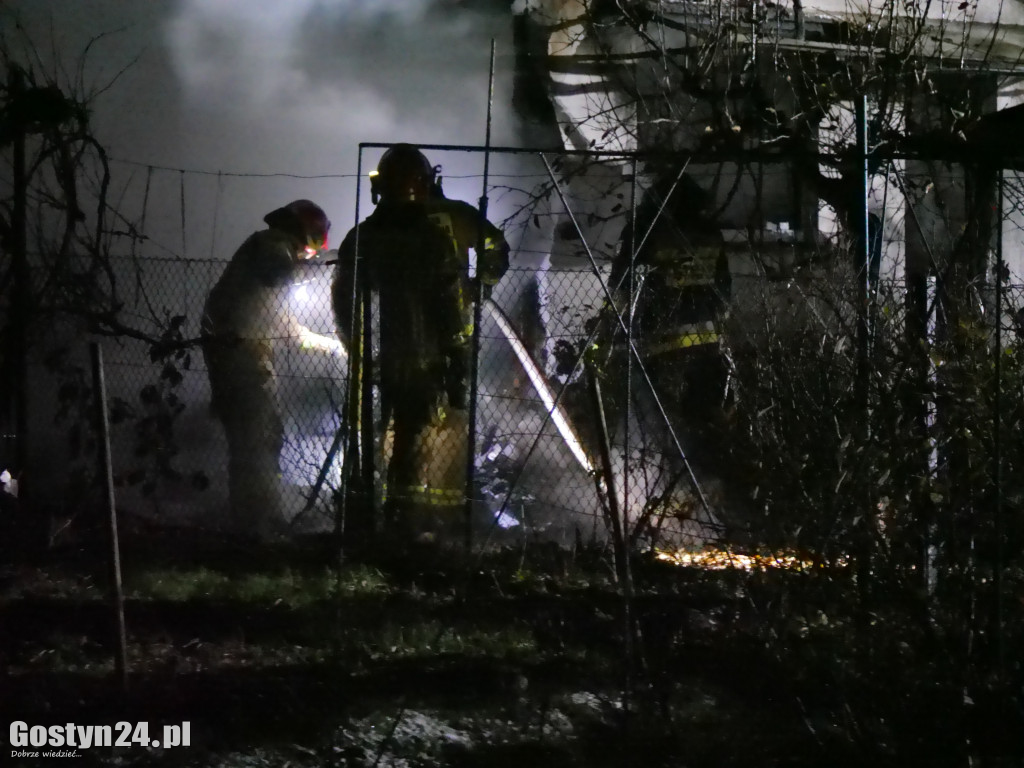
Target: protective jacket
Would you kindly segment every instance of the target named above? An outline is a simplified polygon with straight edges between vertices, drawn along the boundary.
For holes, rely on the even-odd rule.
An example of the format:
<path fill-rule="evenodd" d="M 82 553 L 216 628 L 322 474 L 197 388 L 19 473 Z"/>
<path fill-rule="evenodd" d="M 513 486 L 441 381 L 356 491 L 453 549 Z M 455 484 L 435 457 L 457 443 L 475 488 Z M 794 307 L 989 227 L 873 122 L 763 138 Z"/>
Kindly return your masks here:
<path fill-rule="evenodd" d="M 251 235 L 237 251 L 207 298 L 202 321 L 203 351 L 211 387 L 211 411 L 223 424 L 228 445 L 229 497 L 234 522 L 258 534 L 268 533 L 283 518 L 279 503 L 279 459 L 285 432 L 276 401 L 273 361 L 274 339 L 301 338 L 302 327 L 287 310 L 286 292 L 294 275 L 297 244 L 293 237 L 272 228 Z"/>
<path fill-rule="evenodd" d="M 351 330 L 353 274 L 358 259 L 366 285 L 379 299 L 379 362 L 381 393 L 385 422 L 393 418 L 393 445 L 387 480 L 387 500 L 400 522 L 420 528 L 427 514 L 416 514 L 416 508 L 454 507 L 462 503 L 465 474 L 465 445 L 464 420 L 455 412 L 467 406 L 469 340 L 472 333 L 472 296 L 469 274 L 469 248 L 477 248 L 481 232 L 481 213 L 465 202 L 432 197 L 424 201 L 382 201 L 365 221 L 348 233 L 339 250 L 339 262 L 331 292 L 340 337 L 347 343 Z M 478 274 L 484 285 L 494 285 L 508 267 L 508 247 L 500 231 L 487 221 L 483 223 L 484 252 L 478 256 Z"/>
<path fill-rule="evenodd" d="M 612 285 L 620 285 L 617 305 L 621 312 L 628 306 L 628 279 L 632 260 L 633 286 L 636 298 L 633 333 L 638 351 L 644 356 L 647 370 L 693 469 L 716 471 L 725 454 L 720 419 L 728 392 L 729 370 L 721 335 L 731 293 L 731 279 L 721 231 L 714 223 L 700 214 L 700 207 L 676 201 L 654 219 L 658 209 L 652 204 L 638 209 L 636 239 L 628 227 L 612 273 Z M 652 419 L 651 430 L 661 429 L 660 417 Z M 658 408 L 647 407 L 648 412 L 657 414 Z M 637 255 L 631 260 L 635 241 Z"/>
<path fill-rule="evenodd" d="M 339 262 L 332 289 L 333 304 L 340 335 L 347 344 L 352 307 L 352 280 L 357 246 L 368 287 L 380 296 L 381 377 L 385 392 L 413 390 L 429 393 L 431 399 L 447 393 L 450 407 L 465 408 L 464 395 L 467 372 L 463 360 L 472 331 L 472 286 L 469 277 L 469 248 L 477 248 L 482 218 L 476 208 L 462 201 L 435 198 L 422 202 L 382 202 L 359 227 L 349 232 L 339 250 Z M 500 230 L 484 221 L 484 251 L 478 260 L 478 273 L 485 286 L 493 286 L 508 267 L 508 247 Z"/>
<path fill-rule="evenodd" d="M 720 342 L 721 326 L 731 293 L 731 277 L 720 228 L 698 214 L 685 218 L 671 217 L 667 210 L 655 222 L 652 229 L 649 217 L 638 217 L 637 239 L 628 226 L 623 239 L 623 245 L 613 266 L 611 278 L 612 286 L 619 286 L 619 295 L 624 296 L 628 288 L 626 280 L 632 259 L 634 272 L 634 290 L 640 293 L 638 316 L 642 349 L 649 358 L 685 350 L 717 350 Z M 633 259 L 634 242 L 639 248 Z"/>
<path fill-rule="evenodd" d="M 226 348 L 233 347 L 251 358 L 254 363 L 264 368 L 268 376 L 272 374 L 272 343 L 275 338 L 299 337 L 301 326 L 287 310 L 287 292 L 294 278 L 296 246 L 292 237 L 272 228 L 252 234 L 236 252 L 206 300 L 202 322 L 203 337 L 216 340 Z M 213 404 L 215 411 L 219 405 L 215 400 Z"/>

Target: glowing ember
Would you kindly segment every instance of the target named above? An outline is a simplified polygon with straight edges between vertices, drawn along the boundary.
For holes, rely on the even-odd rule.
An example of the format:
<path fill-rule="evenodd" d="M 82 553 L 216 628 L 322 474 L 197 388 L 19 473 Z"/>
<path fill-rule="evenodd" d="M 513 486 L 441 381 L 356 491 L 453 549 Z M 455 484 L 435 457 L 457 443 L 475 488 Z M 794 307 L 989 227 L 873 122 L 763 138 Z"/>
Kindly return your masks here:
<path fill-rule="evenodd" d="M 818 563 L 789 554 L 752 555 L 734 553 L 723 550 L 706 549 L 698 552 L 682 550 L 673 551 L 663 550 L 655 550 L 656 558 L 674 565 L 715 570 L 733 569 L 750 571 L 772 568 L 781 568 L 799 570 L 805 570 L 819 567 Z M 840 564 L 846 563 L 844 558 Z"/>

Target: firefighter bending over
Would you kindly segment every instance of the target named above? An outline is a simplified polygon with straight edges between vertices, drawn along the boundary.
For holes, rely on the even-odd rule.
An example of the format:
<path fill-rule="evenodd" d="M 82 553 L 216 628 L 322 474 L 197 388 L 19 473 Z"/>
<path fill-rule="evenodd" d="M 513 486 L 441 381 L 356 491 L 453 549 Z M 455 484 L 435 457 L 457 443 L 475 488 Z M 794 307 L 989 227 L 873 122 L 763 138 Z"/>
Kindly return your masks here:
<path fill-rule="evenodd" d="M 339 262 L 331 293 L 340 336 L 347 343 L 351 330 L 353 273 L 357 257 L 367 286 L 379 297 L 380 377 L 382 414 L 385 427 L 391 422 L 393 440 L 386 478 L 386 520 L 397 525 L 403 538 L 434 534 L 459 520 L 464 498 L 467 435 L 466 426 L 473 291 L 469 273 L 469 248 L 476 249 L 483 234 L 483 253 L 477 253 L 477 276 L 487 289 L 503 275 L 508 265 L 508 247 L 501 232 L 468 203 L 444 198 L 437 177 L 438 171 L 414 145 L 396 144 L 385 152 L 371 178 L 371 195 L 377 207 L 360 225 L 349 232 L 339 250 Z"/>
<path fill-rule="evenodd" d="M 279 460 L 284 438 L 283 423 L 276 404 L 273 348 L 275 339 L 332 355 L 344 354 L 337 339 L 316 334 L 302 325 L 287 309 L 287 292 L 295 280 L 297 264 L 325 250 L 330 223 L 322 209 L 309 200 L 297 200 L 264 216 L 268 229 L 254 233 L 240 246 L 207 298 L 202 321 L 203 350 L 211 387 L 211 413 L 222 422 L 227 440 L 231 522 L 242 531 L 268 537 L 282 527 Z"/>

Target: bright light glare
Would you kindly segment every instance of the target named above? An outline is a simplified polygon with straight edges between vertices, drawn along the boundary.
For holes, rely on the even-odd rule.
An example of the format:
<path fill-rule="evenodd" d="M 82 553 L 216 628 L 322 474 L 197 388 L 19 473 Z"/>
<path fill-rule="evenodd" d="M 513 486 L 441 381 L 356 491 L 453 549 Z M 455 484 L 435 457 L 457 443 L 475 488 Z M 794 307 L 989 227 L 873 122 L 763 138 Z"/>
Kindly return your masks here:
<path fill-rule="evenodd" d="M 308 287 L 304 285 L 299 285 L 294 288 L 293 295 L 296 300 L 304 303 L 308 302 L 310 298 Z"/>
<path fill-rule="evenodd" d="M 513 516 L 501 510 L 496 517 L 496 524 L 503 529 L 507 529 L 518 526 L 520 525 L 519 521 Z"/>

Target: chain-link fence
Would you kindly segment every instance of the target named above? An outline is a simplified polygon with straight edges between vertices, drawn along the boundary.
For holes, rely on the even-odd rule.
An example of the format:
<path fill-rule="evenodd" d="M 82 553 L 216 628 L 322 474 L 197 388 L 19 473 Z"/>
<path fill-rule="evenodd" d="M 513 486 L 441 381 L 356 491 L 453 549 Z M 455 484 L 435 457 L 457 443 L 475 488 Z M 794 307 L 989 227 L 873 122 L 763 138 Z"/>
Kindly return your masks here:
<path fill-rule="evenodd" d="M 587 539 L 604 536 L 606 490 L 599 481 L 600 438 L 595 428 L 598 406 L 588 390 L 583 353 L 595 344 L 610 346 L 593 331 L 602 306 L 600 277 L 583 271 L 511 268 L 484 302 L 479 371 L 476 471 L 478 531 Z M 228 509 L 230 449 L 224 422 L 211 409 L 210 373 L 201 343 L 204 302 L 225 268 L 224 262 L 149 258 L 141 261 L 125 258 L 114 262 L 126 298 L 125 323 L 146 333 L 149 339 L 103 339 L 113 431 L 113 457 L 119 505 L 127 511 L 217 526 Z M 287 288 L 266 294 L 272 305 L 259 309 L 279 321 L 265 338 L 274 411 L 270 416 L 253 406 L 251 418 L 279 418 L 283 434 L 275 460 L 281 511 L 295 531 L 330 529 L 347 450 L 340 437 L 348 385 L 349 353 L 305 344 L 305 331 L 336 339 L 331 300 L 332 266 L 310 261 Z M 686 434 L 672 435 L 641 371 L 627 369 L 620 349 L 610 354 L 602 405 L 611 423 L 610 442 L 620 499 L 639 536 L 700 541 L 719 531 L 706 509 L 693 520 L 696 507 L 685 451 Z M 47 487 L 46 495 L 63 494 L 64 483 L 88 474 L 93 457 L 76 442 L 85 406 L 74 383 L 85 384 L 84 352 L 72 326 L 51 338 L 43 361 L 58 385 L 37 392 L 36 409 L 58 415 L 56 436 L 38 435 L 48 454 L 72 451 L 71 476 Z M 446 451 L 465 455 L 465 418 L 449 409 L 447 426 L 437 427 L 420 448 L 427 463 L 450 464 Z M 395 434 L 381 423 L 380 388 L 375 387 L 379 503 L 387 498 L 386 473 Z M 625 411 L 616 403 L 626 388 L 608 378 L 632 375 L 631 429 L 625 429 Z M 537 316 L 537 303 L 516 298 L 540 290 L 548 297 L 543 317 Z M 654 376 L 655 391 L 668 384 Z M 461 521 L 462 495 L 460 491 L 456 514 Z M 379 342 L 373 352 L 381 366 Z M 372 322 L 379 325 L 375 304 Z"/>
<path fill-rule="evenodd" d="M 622 335 L 595 329 L 602 305 L 598 277 L 577 270 L 545 271 L 511 269 L 485 304 L 481 341 L 476 469 L 481 505 L 502 529 L 548 531 L 560 536 L 604 531 L 604 492 L 594 477 L 601 472 L 597 406 L 588 387 L 583 353 L 597 346 L 618 492 L 640 539 L 647 535 L 689 546 L 718 537 L 727 489 L 721 484 L 722 447 L 709 452 L 706 429 L 727 429 L 713 417 L 729 395 L 729 383 L 697 406 L 687 399 L 687 374 L 714 375 L 703 357 L 641 367 L 626 355 Z M 121 503 L 126 509 L 194 520 L 219 520 L 227 507 L 228 447 L 223 425 L 210 411 L 210 380 L 198 340 L 205 296 L 224 268 L 223 263 L 149 259 L 143 267 L 137 299 L 149 314 L 176 324 L 184 343 L 175 353 L 153 360 L 151 343 L 123 338 L 104 342 L 114 429 L 114 462 Z M 330 528 L 345 456 L 338 438 L 346 397 L 348 356 L 305 347 L 297 336 L 272 338 L 273 393 L 284 434 L 277 461 L 283 514 L 301 530 Z M 794 280 L 768 280 L 751 275 L 736 277 L 734 291 L 744 302 L 731 310 L 729 339 L 733 356 L 812 334 L 818 347 L 852 340 L 853 315 L 836 314 L 830 293 L 842 287 L 823 274 Z M 333 338 L 336 333 L 330 303 L 331 266 L 312 264 L 303 268 L 303 278 L 281 293 L 279 308 L 311 331 Z M 545 280 L 550 306 L 543 325 L 522 306 L 516 312 L 508 299 L 539 279 Z M 1006 290 L 1004 340 L 1016 339 L 1013 308 L 1020 305 L 1019 288 Z M 392 439 L 379 423 L 382 483 Z M 427 454 L 454 449 L 436 436 Z M 53 412 L 61 412 L 67 392 L 57 388 Z M 643 348 L 643 325 L 637 323 L 632 342 Z M 901 322 L 887 313 L 887 328 Z M 572 297 L 574 303 L 559 305 L 559 297 Z"/>
<path fill-rule="evenodd" d="M 664 265 L 638 262 L 625 272 L 620 261 L 633 194 L 643 201 L 651 192 L 647 180 L 635 189 L 619 160 L 573 178 L 573 170 L 516 178 L 514 184 L 548 184 L 542 192 L 502 191 L 503 207 L 521 211 L 502 223 L 513 242 L 513 264 L 483 303 L 474 460 L 475 530 L 565 538 L 603 535 L 612 501 L 624 510 L 633 541 L 696 548 L 753 519 L 762 501 L 746 498 L 759 487 L 736 475 L 737 397 L 756 400 L 759 383 L 742 377 L 742 364 L 789 339 L 842 351 L 846 385 L 861 375 L 849 356 L 858 343 L 853 256 L 839 231 L 809 234 L 782 220 L 758 230 L 720 229 L 730 275 L 730 288 L 719 296 L 727 323 L 712 331 L 708 345 L 654 350 L 678 319 L 678 299 L 665 292 Z M 200 343 L 206 297 L 225 271 L 225 262 L 148 256 L 111 258 L 111 284 L 117 286 L 120 323 L 129 331 L 104 340 L 114 426 L 114 461 L 122 508 L 171 518 L 220 522 L 229 507 L 231 445 L 223 418 L 212 412 L 208 357 Z M 343 440 L 351 349 L 341 352 L 315 340 L 338 337 L 330 290 L 335 270 L 322 259 L 305 263 L 288 287 L 265 294 L 258 312 L 267 322 L 257 346 L 265 347 L 271 410 L 252 418 L 280 422 L 259 482 L 271 484 L 291 531 L 331 528 L 351 444 Z M 876 254 L 872 319 L 895 338 L 906 329 L 907 274 L 931 274 L 926 301 L 935 305 L 958 231 L 948 211 L 920 199 L 929 189 L 913 182 L 921 168 L 887 167 Z M 37 427 L 33 441 L 38 462 L 48 465 L 65 449 L 73 455 L 41 492 L 65 508 L 79 495 L 92 457 L 81 449 L 85 356 L 77 320 L 44 334 L 36 364 L 46 372 L 31 400 L 39 426 L 58 420 L 56 434 Z M 463 484 L 467 401 L 443 414 L 415 446 L 429 488 L 451 491 Z M 381 380 L 380 319 L 374 304 L 372 359 L 372 433 L 377 507 L 396 495 L 387 484 L 395 437 Z M 994 340 L 994 283 L 973 279 L 969 293 L 987 345 Z M 1002 300 L 1002 344 L 1015 341 L 1018 297 L 1007 284 Z M 927 344 L 943 338 L 942 320 L 932 307 L 921 322 Z M 964 193 L 960 174 L 928 175 L 949 197 Z M 1017 239 L 1011 210 L 1003 227 L 1009 256 Z M 1004 189 L 1005 208 L 1015 210 L 1016 178 L 1010 176 Z M 897 351 L 881 358 L 878 346 L 868 367 L 899 364 Z M 800 367 L 808 354 L 776 359 L 772 365 Z M 703 186 L 710 171 L 695 165 L 689 172 Z M 458 517 L 464 494 L 444 499 Z M 1002 395 L 1005 408 L 1019 398 L 1012 387 Z M 837 222 L 823 207 L 817 223 Z M 769 397 L 763 407 L 780 411 Z"/>

